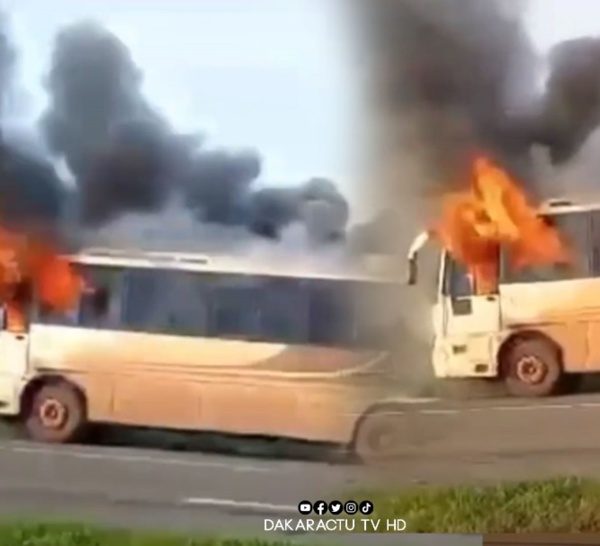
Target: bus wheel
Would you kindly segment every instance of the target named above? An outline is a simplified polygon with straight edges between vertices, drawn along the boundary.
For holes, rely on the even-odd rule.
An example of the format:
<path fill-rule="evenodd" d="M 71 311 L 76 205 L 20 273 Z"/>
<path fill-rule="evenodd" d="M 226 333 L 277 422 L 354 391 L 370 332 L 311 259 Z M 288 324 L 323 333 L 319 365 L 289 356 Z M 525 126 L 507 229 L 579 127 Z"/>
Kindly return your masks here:
<path fill-rule="evenodd" d="M 519 339 L 512 343 L 502 358 L 501 367 L 507 389 L 511 395 L 521 397 L 541 397 L 553 395 L 559 390 L 563 376 L 559 352 L 550 342 L 540 338 Z"/>
<path fill-rule="evenodd" d="M 584 379 L 584 375 L 580 373 L 569 373 L 564 375 L 562 380 L 561 391 L 565 394 L 574 394 L 579 392 L 582 388 L 583 383 Z"/>
<path fill-rule="evenodd" d="M 381 408 L 365 414 L 358 423 L 353 443 L 353 452 L 362 462 L 368 465 L 388 461 L 400 452 L 401 432 L 401 421 L 400 416 L 396 414 L 390 409 Z"/>
<path fill-rule="evenodd" d="M 24 423 L 27 434 L 32 440 L 51 443 L 66 443 L 78 439 L 83 431 L 86 424 L 86 415 L 85 402 L 80 392 L 75 387 L 66 383 L 47 384 L 43 385 L 34 392 L 30 402 L 25 410 L 25 416 Z"/>

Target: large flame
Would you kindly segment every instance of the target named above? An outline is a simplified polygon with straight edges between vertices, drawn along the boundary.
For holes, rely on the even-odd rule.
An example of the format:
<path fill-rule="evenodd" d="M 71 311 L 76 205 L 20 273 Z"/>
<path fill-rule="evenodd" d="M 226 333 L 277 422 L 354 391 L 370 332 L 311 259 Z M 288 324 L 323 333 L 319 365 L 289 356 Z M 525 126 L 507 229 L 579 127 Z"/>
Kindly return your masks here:
<path fill-rule="evenodd" d="M 465 264 L 473 276 L 478 293 L 493 291 L 498 285 L 498 273 L 499 247 L 503 247 L 512 267 L 517 269 L 533 265 L 569 262 L 569 253 L 556 229 L 547 224 L 537 213 L 535 208 L 530 205 L 524 192 L 510 175 L 488 157 L 482 155 L 475 158 L 472 164 L 471 181 L 469 189 L 463 192 L 449 194 L 444 197 L 441 218 L 432 231 L 456 260 Z"/>
<path fill-rule="evenodd" d="M 48 309 L 57 312 L 65 312 L 75 307 L 84 288 L 83 280 L 73 268 L 67 257 L 58 253 L 50 243 L 43 242 L 37 237 L 0 229 L 0 305 L 7 307 L 8 329 L 20 329 L 24 327 L 25 303 L 20 296 L 24 287 L 37 301 Z"/>

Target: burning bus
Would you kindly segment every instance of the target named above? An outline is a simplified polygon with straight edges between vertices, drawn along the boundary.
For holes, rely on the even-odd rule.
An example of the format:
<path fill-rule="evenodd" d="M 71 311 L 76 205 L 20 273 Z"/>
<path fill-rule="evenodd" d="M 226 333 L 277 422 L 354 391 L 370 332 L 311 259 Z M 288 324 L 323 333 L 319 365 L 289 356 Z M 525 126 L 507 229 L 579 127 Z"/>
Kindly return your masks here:
<path fill-rule="evenodd" d="M 416 238 L 409 252 L 409 284 L 416 284 L 418 275 L 417 260 L 419 250 L 431 239 L 438 241 L 442 248 L 438 282 L 438 297 L 433 309 L 434 332 L 433 365 L 436 376 L 442 378 L 497 378 L 505 382 L 508 391 L 515 396 L 542 397 L 574 389 L 584 373 L 600 370 L 600 291 L 597 280 L 600 273 L 600 204 L 555 199 L 535 208 L 529 205 L 523 192 L 510 176 L 488 158 L 480 157 L 474 162 L 470 189 L 445 196 L 439 222 Z"/>
<path fill-rule="evenodd" d="M 384 302 L 395 285 L 367 266 L 302 270 L 289 260 L 277 260 L 261 266 L 243 259 L 189 254 L 92 249 L 66 257 L 54 256 L 31 280 L 27 296 L 5 301 L 5 319 L 0 335 L 0 415 L 18 418 L 31 438 L 46 442 L 68 442 L 81 436 L 90 422 L 279 437 L 342 444 L 367 460 L 381 453 L 384 429 L 372 410 L 389 363 L 381 337 L 384 328 L 366 308 L 377 299 Z"/>

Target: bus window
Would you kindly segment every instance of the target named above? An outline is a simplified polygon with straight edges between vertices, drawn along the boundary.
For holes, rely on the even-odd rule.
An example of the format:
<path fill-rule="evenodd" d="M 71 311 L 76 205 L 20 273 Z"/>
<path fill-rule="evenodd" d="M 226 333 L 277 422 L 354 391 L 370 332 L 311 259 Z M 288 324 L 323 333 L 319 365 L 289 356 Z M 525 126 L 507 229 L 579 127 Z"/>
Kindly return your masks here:
<path fill-rule="evenodd" d="M 208 327 L 210 283 L 210 276 L 186 272 L 172 272 L 169 276 L 169 285 L 164 287 L 166 291 L 165 298 L 163 305 L 168 333 L 175 335 L 184 335 L 201 336 L 206 335 Z"/>
<path fill-rule="evenodd" d="M 82 271 L 89 287 L 81 297 L 78 316 L 78 324 L 83 327 L 102 329 L 120 329 L 122 321 L 121 313 L 123 294 L 123 272 L 121 268 L 100 266 L 85 266 Z"/>
<path fill-rule="evenodd" d="M 203 282 L 203 276 L 180 271 L 153 269 L 131 269 L 126 276 L 125 306 L 123 316 L 124 327 L 130 330 L 151 333 L 175 335 L 194 335 L 201 336 L 206 334 L 208 310 L 206 283 Z"/>
<path fill-rule="evenodd" d="M 261 284 L 258 278 L 248 275 L 212 275 L 210 285 L 210 310 L 209 333 L 212 337 L 243 339 L 258 339 L 260 330 L 258 307 L 258 303 L 261 291 Z"/>
<path fill-rule="evenodd" d="M 302 279 L 290 278 L 263 277 L 259 306 L 260 316 L 260 330 L 261 338 L 268 342 L 295 343 L 300 344 L 308 342 L 308 291 Z"/>
<path fill-rule="evenodd" d="M 57 326 L 70 326 L 74 327 L 78 326 L 79 305 L 71 309 L 60 311 L 53 309 L 38 300 L 36 300 L 32 306 L 33 310 L 33 322 L 37 322 L 41 324 Z"/>
<path fill-rule="evenodd" d="M 356 340 L 355 323 L 355 296 L 352 283 L 343 281 L 316 280 L 309 282 L 310 291 L 309 300 L 310 305 L 309 318 L 309 343 L 338 346 L 353 346 Z"/>
<path fill-rule="evenodd" d="M 127 271 L 126 280 L 125 302 L 123 316 L 124 327 L 136 331 L 147 331 L 154 332 L 158 330 L 159 326 L 155 321 L 158 299 L 162 297 L 163 293 L 160 289 L 160 272 L 153 269 L 135 269 Z"/>
<path fill-rule="evenodd" d="M 592 272 L 591 247 L 591 213 L 574 212 L 545 216 L 544 220 L 550 225 L 557 228 L 561 237 L 570 250 L 573 260 L 567 264 L 559 264 L 538 265 L 515 269 L 511 267 L 507 249 L 503 249 L 502 256 L 502 282 L 506 284 L 517 283 L 548 282 L 590 277 Z"/>

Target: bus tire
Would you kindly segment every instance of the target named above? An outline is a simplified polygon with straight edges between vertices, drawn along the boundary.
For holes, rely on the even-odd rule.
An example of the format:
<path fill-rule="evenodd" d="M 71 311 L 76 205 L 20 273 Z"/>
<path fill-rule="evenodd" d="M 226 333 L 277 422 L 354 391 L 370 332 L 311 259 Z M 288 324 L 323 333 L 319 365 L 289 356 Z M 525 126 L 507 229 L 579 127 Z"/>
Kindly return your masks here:
<path fill-rule="evenodd" d="M 562 384 L 563 376 L 560 353 L 557 347 L 549 340 L 539 337 L 528 337 L 512 341 L 502 357 L 501 366 L 504 381 L 509 394 L 519 397 L 544 397 L 559 393 Z"/>
<path fill-rule="evenodd" d="M 29 402 L 24 410 L 24 427 L 28 437 L 33 440 L 48 443 L 66 443 L 74 441 L 80 438 L 87 424 L 86 409 L 86 404 L 84 396 L 75 386 L 63 381 L 63 382 L 42 384 L 32 394 Z"/>
<path fill-rule="evenodd" d="M 357 424 L 352 445 L 352 452 L 363 464 L 370 465 L 388 461 L 400 452 L 400 442 L 402 438 L 401 423 L 401 417 L 390 408 L 377 408 L 364 414 Z"/>
<path fill-rule="evenodd" d="M 584 378 L 584 374 L 580 373 L 568 373 L 564 374 L 561 387 L 561 392 L 565 394 L 575 394 L 580 392 L 583 386 Z"/>

